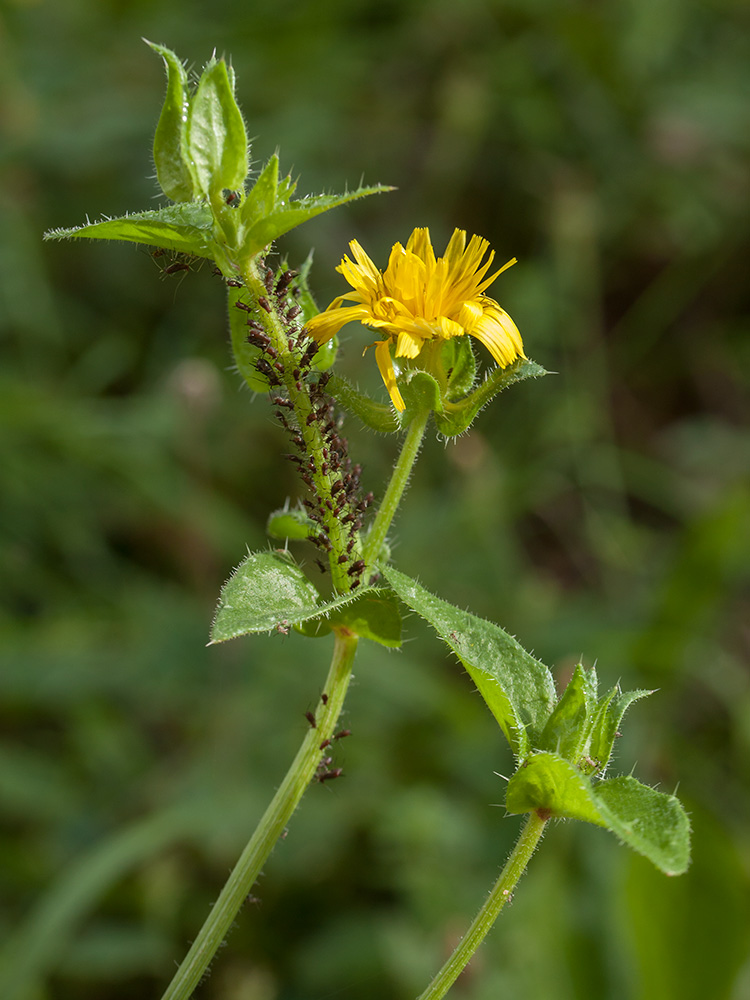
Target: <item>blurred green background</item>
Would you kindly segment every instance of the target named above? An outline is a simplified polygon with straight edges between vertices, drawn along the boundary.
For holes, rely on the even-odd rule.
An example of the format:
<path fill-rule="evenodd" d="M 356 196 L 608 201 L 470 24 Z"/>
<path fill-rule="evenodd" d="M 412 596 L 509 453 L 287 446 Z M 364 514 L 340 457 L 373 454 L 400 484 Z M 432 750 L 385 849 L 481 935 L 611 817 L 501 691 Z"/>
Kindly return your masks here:
<path fill-rule="evenodd" d="M 265 547 L 265 515 L 297 490 L 265 399 L 250 399 L 229 369 L 222 288 L 209 269 L 168 278 L 144 249 L 114 244 L 41 244 L 43 230 L 157 205 L 149 149 L 164 90 L 163 67 L 140 36 L 168 45 L 198 67 L 216 50 L 232 57 L 257 167 L 277 148 L 308 193 L 382 180 L 399 190 L 331 213 L 293 233 L 280 248 L 297 262 L 315 245 L 314 287 L 322 305 L 344 288 L 333 268 L 354 236 L 379 260 L 416 225 L 429 225 L 440 249 L 455 225 L 488 237 L 500 259 L 520 258 L 491 290 L 521 327 L 529 355 L 559 374 L 509 390 L 454 444 L 430 439 L 395 530 L 395 561 L 447 599 L 500 622 L 565 678 L 579 655 L 597 665 L 604 683 L 660 689 L 629 715 L 617 765 L 682 798 L 694 819 L 694 863 L 687 876 L 669 881 L 600 830 L 564 823 L 551 829 L 512 905 L 454 992 L 465 999 L 743 1000 L 749 996 L 750 760 L 750 492 L 748 286 L 750 163 L 750 8 L 741 0 L 617 0 L 604 4 L 551 0 L 290 0 L 276 4 L 156 0 L 6 0 L 0 8 L 0 213 L 2 653 L 0 676 L 0 926 L 3 1000 L 158 998 L 290 760 L 325 675 L 330 641 L 277 636 L 204 648 L 218 588 L 247 548 Z M 347 778 L 311 789 L 199 995 L 214 1000 L 413 997 L 423 988 L 477 908 L 520 827 L 499 808 L 510 755 L 469 679 L 413 617 L 404 650 L 363 649 L 344 722 L 354 733 L 338 751 Z M 394 442 L 346 424 L 368 488 L 380 489 L 394 455 Z M 352 377 L 384 393 L 355 328 L 344 333 L 343 364 Z"/>

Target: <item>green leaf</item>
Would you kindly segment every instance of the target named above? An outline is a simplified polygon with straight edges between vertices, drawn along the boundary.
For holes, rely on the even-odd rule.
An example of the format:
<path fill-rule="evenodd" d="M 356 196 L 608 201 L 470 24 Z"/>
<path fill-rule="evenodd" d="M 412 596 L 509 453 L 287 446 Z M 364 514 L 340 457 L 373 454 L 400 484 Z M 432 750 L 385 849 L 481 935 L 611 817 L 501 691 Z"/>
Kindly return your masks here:
<path fill-rule="evenodd" d="M 278 155 L 274 154 L 269 161 L 247 194 L 241 208 L 241 217 L 244 224 L 249 227 L 272 212 L 276 206 L 278 185 L 279 167 L 279 160 Z"/>
<path fill-rule="evenodd" d="M 588 722 L 590 711 L 596 701 L 596 675 L 592 670 L 589 674 L 579 662 L 575 669 L 574 674 L 544 727 L 539 744 L 540 749 L 549 750 L 576 764 L 585 751 L 589 729 Z"/>
<path fill-rule="evenodd" d="M 530 378 L 537 378 L 549 373 L 535 362 L 525 359 L 519 359 L 505 369 L 499 368 L 494 369 L 476 390 L 459 402 L 446 404 L 444 413 L 435 417 L 438 431 L 446 437 L 455 436 L 466 431 L 482 408 L 498 393 L 512 384 Z"/>
<path fill-rule="evenodd" d="M 594 801 L 590 782 L 575 765 L 554 753 L 539 752 L 526 759 L 509 781 L 506 794 L 506 808 L 511 814 L 541 810 L 553 816 L 571 818 L 602 825 L 601 818 Z"/>
<path fill-rule="evenodd" d="M 318 591 L 288 552 L 276 550 L 250 554 L 237 568 L 223 587 L 210 636 L 212 644 L 243 636 L 275 630 L 285 632 L 294 626 L 305 635 L 326 635 L 334 626 L 345 625 L 352 631 L 387 645 L 396 645 L 395 618 L 386 606 L 391 599 L 387 595 L 381 599 L 381 604 L 365 608 L 365 598 L 377 598 L 380 592 L 374 588 L 368 588 L 321 602 Z M 363 606 L 350 620 L 332 617 L 333 613 L 355 603 Z"/>
<path fill-rule="evenodd" d="M 167 72 L 167 92 L 154 137 L 153 153 L 158 181 L 165 195 L 175 202 L 191 202 L 196 196 L 197 192 L 187 152 L 186 125 L 188 110 L 187 75 L 183 65 L 174 52 L 165 47 L 147 41 L 148 45 L 164 59 Z"/>
<path fill-rule="evenodd" d="M 266 632 L 276 628 L 287 629 L 298 622 L 319 614 L 320 601 L 318 592 L 289 554 L 278 550 L 250 554 L 237 568 L 222 589 L 216 616 L 211 631 L 211 641 L 216 643 L 247 634 Z"/>
<path fill-rule="evenodd" d="M 165 207 L 157 210 L 129 214 L 119 218 L 104 220 L 67 229 L 59 228 L 46 233 L 44 239 L 90 238 L 118 240 L 146 244 L 177 252 L 181 252 L 203 257 L 212 257 L 211 234 L 213 221 L 211 212 L 207 205 L 193 202 Z"/>
<path fill-rule="evenodd" d="M 651 789 L 629 776 L 613 778 L 595 785 L 570 762 L 555 754 L 543 752 L 530 756 L 511 778 L 507 788 L 506 807 L 510 813 L 540 811 L 551 816 L 577 819 L 609 829 L 630 847 L 646 857 L 667 874 L 674 875 L 685 871 L 689 862 L 689 820 L 677 798 Z"/>
<path fill-rule="evenodd" d="M 599 763 L 602 769 L 606 767 L 610 759 L 620 723 L 627 709 L 636 701 L 651 695 L 653 691 L 643 690 L 635 690 L 627 692 L 620 692 L 616 686 L 601 700 L 599 709 L 593 723 L 588 752 L 591 758 Z"/>
<path fill-rule="evenodd" d="M 651 861 L 667 875 L 679 875 L 687 870 L 690 859 L 690 822 L 685 810 L 675 796 L 664 794 L 642 784 L 630 776 L 623 776 L 605 780 L 595 788 L 596 801 L 608 827 L 624 842 Z"/>
<path fill-rule="evenodd" d="M 376 401 L 358 390 L 342 377 L 333 375 L 327 384 L 327 392 L 336 399 L 341 406 L 360 419 L 364 425 L 381 433 L 391 433 L 399 430 L 399 421 L 392 408 Z"/>
<path fill-rule="evenodd" d="M 429 593 L 416 582 L 389 566 L 384 574 L 389 584 L 405 604 L 427 620 L 463 663 L 500 726 L 516 755 L 522 758 L 536 742 L 553 708 L 555 693 L 552 677 L 548 669 L 523 649 L 515 639 L 498 626 L 453 606 Z"/>
<path fill-rule="evenodd" d="M 359 188 L 355 191 L 339 195 L 328 195 L 312 196 L 298 201 L 287 201 L 286 192 L 293 190 L 290 183 L 281 182 L 278 187 L 276 204 L 273 210 L 253 224 L 246 231 L 242 248 L 242 256 L 251 256 L 259 253 L 282 235 L 318 215 L 331 209 L 366 196 L 393 190 L 390 186 L 379 185 Z"/>
<path fill-rule="evenodd" d="M 199 81 L 197 89 L 190 103 L 187 126 L 187 144 L 188 154 L 192 161 L 196 180 L 202 194 L 214 199 L 225 189 L 242 189 L 248 172 L 248 141 L 242 116 L 236 102 L 225 61 L 211 61 L 206 67 Z"/>
<path fill-rule="evenodd" d="M 323 635 L 330 631 L 332 627 L 345 627 L 362 638 L 366 638 L 390 648 L 395 648 L 401 645 L 402 618 L 398 604 L 393 593 L 386 590 L 371 590 L 364 593 L 358 592 L 357 596 L 333 610 L 324 618 L 319 618 L 302 623 L 298 629 L 305 635 L 316 636 Z"/>
<path fill-rule="evenodd" d="M 320 527 L 307 514 L 303 509 L 279 509 L 268 516 L 266 531 L 273 538 L 280 540 L 304 540 L 318 533 Z"/>

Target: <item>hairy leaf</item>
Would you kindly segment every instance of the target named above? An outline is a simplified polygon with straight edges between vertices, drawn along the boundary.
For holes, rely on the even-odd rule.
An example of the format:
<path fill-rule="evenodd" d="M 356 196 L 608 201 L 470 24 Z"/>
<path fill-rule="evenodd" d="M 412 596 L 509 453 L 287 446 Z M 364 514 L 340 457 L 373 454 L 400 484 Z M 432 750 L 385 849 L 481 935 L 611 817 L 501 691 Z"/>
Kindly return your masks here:
<path fill-rule="evenodd" d="M 556 754 L 543 752 L 530 756 L 511 778 L 507 788 L 506 807 L 510 813 L 541 811 L 552 816 L 577 819 L 607 828 L 629 846 L 646 857 L 668 875 L 680 874 L 685 871 L 689 862 L 690 831 L 688 818 L 677 798 L 650 789 L 631 777 L 619 777 L 593 784 L 575 765 Z"/>
<path fill-rule="evenodd" d="M 554 705 L 555 693 L 552 677 L 547 667 L 526 652 L 516 640 L 497 625 L 466 612 L 432 595 L 415 581 L 389 566 L 384 572 L 386 579 L 404 603 L 428 621 L 463 663 L 496 719 L 517 756 L 524 756 L 537 741 Z"/>
<path fill-rule="evenodd" d="M 223 189 L 235 190 L 243 188 L 248 169 L 248 142 L 243 119 L 235 98 L 225 62 L 220 60 L 208 64 L 201 77 L 196 91 L 190 103 L 187 126 L 187 147 L 201 193 L 208 197 L 219 195 Z"/>
<path fill-rule="evenodd" d="M 188 107 L 187 75 L 182 63 L 173 51 L 163 46 L 148 42 L 146 43 L 164 59 L 167 72 L 167 91 L 154 137 L 153 152 L 158 181 L 165 195 L 175 202 L 191 202 L 196 195 L 197 191 L 187 150 L 186 127 Z"/>
<path fill-rule="evenodd" d="M 392 599 L 373 588 L 353 592 L 328 601 L 322 601 L 315 587 L 289 553 L 277 550 L 250 554 L 236 569 L 222 590 L 210 637 L 213 644 L 242 636 L 276 630 L 284 632 L 295 626 L 306 635 L 324 635 L 339 624 L 348 627 L 352 632 L 388 645 L 398 645 L 400 641 L 400 620 L 397 627 L 393 611 L 387 608 Z M 359 605 L 350 618 L 334 617 L 349 605 Z M 366 606 L 366 600 L 376 599 L 376 603 Z"/>
<path fill-rule="evenodd" d="M 297 629 L 307 635 L 317 636 L 326 634 L 333 627 L 345 627 L 362 638 L 366 638 L 391 648 L 399 647 L 401 643 L 402 618 L 397 600 L 392 592 L 385 590 L 370 590 L 364 593 L 358 591 L 353 600 L 332 610 L 327 616 L 304 622 Z"/>
<path fill-rule="evenodd" d="M 311 196 L 301 200 L 289 201 L 285 198 L 283 181 L 278 187 L 276 203 L 273 210 L 248 227 L 245 234 L 242 250 L 242 256 L 251 256 L 260 252 L 285 233 L 324 212 L 359 198 L 392 190 L 391 187 L 380 185 L 361 187 L 354 191 L 339 195 L 329 195 Z"/>
<path fill-rule="evenodd" d="M 117 240 L 140 243 L 178 252 L 209 258 L 213 256 L 211 241 L 213 218 L 210 210 L 206 204 L 194 202 L 169 206 L 156 210 L 130 214 L 114 219 L 107 219 L 67 229 L 60 228 L 45 233 L 45 239 L 87 238 L 92 239 Z"/>

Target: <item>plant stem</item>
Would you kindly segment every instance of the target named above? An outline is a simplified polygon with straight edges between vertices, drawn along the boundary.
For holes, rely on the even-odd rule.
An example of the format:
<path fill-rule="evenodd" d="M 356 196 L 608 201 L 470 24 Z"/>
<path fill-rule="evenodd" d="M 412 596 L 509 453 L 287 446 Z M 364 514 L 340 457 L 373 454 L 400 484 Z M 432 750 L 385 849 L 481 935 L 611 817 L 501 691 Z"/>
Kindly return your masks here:
<path fill-rule="evenodd" d="M 325 697 L 320 700 L 315 715 L 316 726 L 310 728 L 291 766 L 231 874 L 192 946 L 161 1000 L 188 1000 L 199 983 L 224 939 L 259 875 L 261 870 L 315 774 L 321 760 L 321 743 L 332 738 L 348 687 L 359 637 L 342 628 L 335 630 L 335 642 L 332 660 L 325 686 Z"/>
<path fill-rule="evenodd" d="M 395 466 L 383 500 L 365 542 L 363 558 L 369 568 L 378 558 L 394 516 L 397 510 L 405 490 L 415 461 L 419 452 L 426 427 L 431 411 L 427 410 L 415 415 L 408 427 L 400 455 Z"/>
<path fill-rule="evenodd" d="M 468 963 L 490 929 L 503 907 L 511 898 L 513 890 L 524 871 L 544 831 L 546 821 L 533 812 L 529 816 L 516 844 L 497 881 L 466 934 L 447 961 L 418 1000 L 440 1000 L 448 991 Z"/>

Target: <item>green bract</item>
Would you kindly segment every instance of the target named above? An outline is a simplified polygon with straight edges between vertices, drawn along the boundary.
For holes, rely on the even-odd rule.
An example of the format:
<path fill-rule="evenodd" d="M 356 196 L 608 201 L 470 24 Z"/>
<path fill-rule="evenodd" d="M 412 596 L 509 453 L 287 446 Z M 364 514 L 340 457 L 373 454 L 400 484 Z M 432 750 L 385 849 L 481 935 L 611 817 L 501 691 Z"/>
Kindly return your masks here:
<path fill-rule="evenodd" d="M 529 378 L 536 378 L 549 374 L 543 367 L 527 359 L 520 359 L 506 368 L 495 368 L 475 389 L 476 373 L 476 362 L 472 346 L 468 338 L 449 341 L 442 346 L 441 372 L 419 368 L 422 358 L 417 359 L 413 368 L 404 368 L 399 381 L 405 406 L 404 412 L 397 414 L 391 406 L 384 405 L 358 390 L 343 378 L 335 377 L 329 384 L 329 391 L 346 410 L 359 418 L 364 425 L 380 432 L 395 432 L 407 426 L 417 413 L 432 412 L 438 432 L 445 437 L 455 437 L 467 431 L 482 408 L 501 391 L 511 385 Z"/>

